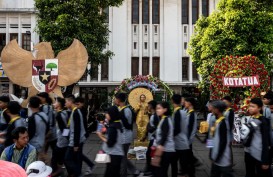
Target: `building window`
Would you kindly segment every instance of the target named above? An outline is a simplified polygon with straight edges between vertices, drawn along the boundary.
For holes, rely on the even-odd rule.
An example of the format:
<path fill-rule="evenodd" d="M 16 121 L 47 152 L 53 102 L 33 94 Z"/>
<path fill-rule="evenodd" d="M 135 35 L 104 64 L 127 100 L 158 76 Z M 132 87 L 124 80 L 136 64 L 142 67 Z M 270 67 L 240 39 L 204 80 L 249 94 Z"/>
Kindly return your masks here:
<path fill-rule="evenodd" d="M 4 33 L 0 33 L 0 53 L 1 53 L 6 44 L 6 34 Z"/>
<path fill-rule="evenodd" d="M 206 17 L 208 16 L 209 12 L 209 0 L 202 0 L 202 15 Z"/>
<path fill-rule="evenodd" d="M 186 35 L 187 31 L 187 26 L 184 26 L 184 32 Z"/>
<path fill-rule="evenodd" d="M 198 19 L 198 14 L 199 6 L 198 8 L 199 4 L 199 0 L 192 0 L 192 24 L 195 24 Z"/>
<path fill-rule="evenodd" d="M 155 42 L 154 45 L 155 50 L 159 49 L 158 48 L 157 42 Z"/>
<path fill-rule="evenodd" d="M 31 50 L 31 35 L 29 34 L 23 33 L 22 36 L 22 48 L 29 51 Z"/>
<path fill-rule="evenodd" d="M 196 66 L 196 65 L 193 61 L 192 66 L 192 74 L 193 80 L 199 80 L 198 74 Z"/>
<path fill-rule="evenodd" d="M 109 7 L 108 7 L 103 10 L 105 17 L 105 23 L 109 23 Z"/>
<path fill-rule="evenodd" d="M 93 80 L 97 81 L 98 79 L 98 64 L 93 62 L 91 64 L 91 80 Z"/>
<path fill-rule="evenodd" d="M 134 50 L 138 49 L 137 48 L 137 42 L 134 42 Z"/>
<path fill-rule="evenodd" d="M 149 75 L 149 58 L 148 58 L 144 57 L 146 58 L 142 58 L 142 75 Z"/>
<path fill-rule="evenodd" d="M 14 40 L 15 39 L 16 39 L 18 43 L 18 33 L 10 33 L 10 41 Z"/>
<path fill-rule="evenodd" d="M 155 58 L 154 56 L 152 65 L 153 69 L 153 72 L 152 73 L 154 77 L 159 77 L 160 75 L 160 58 L 156 57 Z"/>
<path fill-rule="evenodd" d="M 148 47 L 148 43 L 146 41 L 144 44 L 144 48 L 146 51 Z"/>
<path fill-rule="evenodd" d="M 132 23 L 135 24 L 139 24 L 139 0 L 132 0 Z"/>
<path fill-rule="evenodd" d="M 139 58 L 137 57 L 132 57 L 131 64 L 131 76 L 135 76 L 139 74 Z"/>
<path fill-rule="evenodd" d="M 134 25 L 134 34 L 137 34 L 137 25 Z"/>
<path fill-rule="evenodd" d="M 158 32 L 158 26 L 154 26 L 154 33 L 157 34 Z"/>
<path fill-rule="evenodd" d="M 153 0 L 152 5 L 153 6 L 152 9 L 153 13 L 152 11 L 152 16 L 153 24 L 160 24 L 160 11 L 159 0 Z"/>
<path fill-rule="evenodd" d="M 187 50 L 187 42 L 184 42 L 184 50 Z"/>
<path fill-rule="evenodd" d="M 144 27 L 144 32 L 147 36 L 148 32 L 148 26 L 146 24 Z"/>
<path fill-rule="evenodd" d="M 109 76 L 109 71 L 108 73 L 109 69 L 109 60 L 108 59 L 104 61 L 103 61 L 101 65 L 101 79 L 104 80 L 108 80 Z"/>
<path fill-rule="evenodd" d="M 183 57 L 182 60 L 182 80 L 189 80 L 189 57 Z"/>
<path fill-rule="evenodd" d="M 182 24 L 188 24 L 189 22 L 189 0 L 182 0 Z"/>
<path fill-rule="evenodd" d="M 142 24 L 149 24 L 149 1 L 151 0 L 143 0 L 142 3 Z"/>

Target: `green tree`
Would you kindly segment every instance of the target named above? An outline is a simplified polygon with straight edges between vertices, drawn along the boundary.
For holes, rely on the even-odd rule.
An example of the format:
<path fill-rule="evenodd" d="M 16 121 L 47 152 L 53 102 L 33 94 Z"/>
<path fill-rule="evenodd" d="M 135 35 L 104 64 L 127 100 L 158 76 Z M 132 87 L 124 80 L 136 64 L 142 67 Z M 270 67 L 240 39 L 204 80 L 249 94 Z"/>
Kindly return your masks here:
<path fill-rule="evenodd" d="M 123 0 L 35 0 L 35 6 L 38 11 L 38 20 L 37 31 L 41 37 L 41 40 L 51 42 L 53 48 L 56 53 L 68 47 L 72 42 L 74 37 L 79 40 L 86 46 L 89 55 L 93 62 L 100 63 L 104 60 L 109 58 L 114 54 L 110 51 L 104 49 L 108 43 L 108 36 L 109 34 L 108 25 L 106 22 L 107 15 L 103 9 L 105 9 L 110 6 L 117 6 L 121 4 Z"/>
<path fill-rule="evenodd" d="M 269 71 L 272 67 L 272 61 L 269 54 L 273 54 L 273 3 L 269 0 L 220 0 L 217 10 L 212 13 L 208 18 L 202 17 L 197 21 L 195 28 L 195 34 L 191 37 L 189 50 L 188 51 L 191 56 L 193 61 L 196 63 L 199 74 L 202 76 L 202 80 L 199 85 L 204 93 L 209 93 L 209 76 L 218 60 L 228 55 L 239 56 L 249 55 L 250 54 L 258 57 L 261 62 L 265 64 L 266 67 Z"/>
<path fill-rule="evenodd" d="M 51 70 L 52 72 L 53 69 L 57 69 L 57 64 L 53 63 L 48 63 L 46 66 L 46 68 Z"/>

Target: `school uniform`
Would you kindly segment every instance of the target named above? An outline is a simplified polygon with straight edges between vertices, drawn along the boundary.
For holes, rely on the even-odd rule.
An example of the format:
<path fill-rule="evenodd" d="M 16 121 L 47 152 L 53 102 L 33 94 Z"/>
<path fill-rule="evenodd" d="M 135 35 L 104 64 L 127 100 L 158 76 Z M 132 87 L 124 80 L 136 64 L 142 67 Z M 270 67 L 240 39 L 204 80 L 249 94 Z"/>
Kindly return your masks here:
<path fill-rule="evenodd" d="M 211 127 L 209 140 L 210 140 L 212 144 L 210 144 L 211 148 L 210 153 L 210 158 L 213 162 L 211 168 L 211 177 L 217 177 L 221 176 L 226 177 L 233 177 L 232 168 L 232 157 L 230 144 L 230 140 L 229 127 L 227 124 L 224 116 L 218 118 L 215 123 L 213 127 Z"/>
<path fill-rule="evenodd" d="M 267 118 L 265 118 L 265 117 L 261 115 L 257 117 L 252 117 L 249 119 L 249 123 L 254 122 L 257 126 L 249 133 L 249 137 L 247 142 L 245 144 L 245 158 L 246 176 L 249 177 L 258 177 L 256 176 L 265 177 L 271 177 L 271 168 L 270 163 L 271 159 L 270 152 L 270 143 L 271 145 L 270 136 L 270 129 Z M 265 170 L 262 169 L 262 165 L 269 165 L 269 169 Z"/>
<path fill-rule="evenodd" d="M 191 111 L 185 111 L 179 108 L 176 108 L 173 115 L 174 133 L 174 138 L 176 154 L 175 159 L 172 164 L 172 175 L 173 177 L 177 176 L 177 172 L 178 170 L 177 165 L 177 161 L 179 161 L 180 167 L 180 174 L 183 175 L 187 175 L 191 177 L 195 175 L 194 162 L 193 163 L 192 143 L 196 133 L 197 129 L 197 118 L 193 110 Z"/>
<path fill-rule="evenodd" d="M 104 177 L 120 177 L 121 163 L 124 156 L 123 143 L 122 127 L 120 121 L 116 121 L 116 122 L 110 124 L 108 130 L 107 129 L 107 134 L 106 136 L 107 140 L 106 144 L 104 141 L 102 148 L 105 153 L 109 155 L 110 155 L 111 161 L 111 162 L 106 164 L 106 169 Z"/>
<path fill-rule="evenodd" d="M 7 108 L 6 108 L 1 111 L 0 122 L 0 131 L 6 131 L 8 124 L 9 120 L 10 122 L 10 117 L 7 113 Z"/>
<path fill-rule="evenodd" d="M 122 142 L 125 156 L 124 154 L 124 156 L 122 161 L 121 170 L 121 177 L 127 177 L 127 171 L 134 173 L 136 169 L 135 168 L 133 164 L 127 159 L 127 154 L 129 150 L 130 144 L 132 143 L 133 139 L 133 114 L 130 108 L 126 106 L 122 107 L 119 107 L 120 115 L 121 119 L 122 131 L 123 129 L 122 136 Z"/>
<path fill-rule="evenodd" d="M 227 127 L 228 126 L 230 136 L 230 140 L 232 143 L 233 137 L 234 123 L 234 119 L 235 115 L 234 110 L 230 108 L 228 108 L 225 112 L 224 114 L 226 123 Z"/>
<path fill-rule="evenodd" d="M 161 157 L 160 166 L 160 167 L 154 169 L 154 176 L 157 177 L 168 177 L 168 169 L 174 157 L 175 153 L 175 145 L 173 137 L 173 130 L 174 132 L 173 124 L 171 118 L 172 117 L 164 117 L 166 116 L 162 117 L 158 125 L 156 132 L 156 144 L 164 147 L 164 151 Z"/>
<path fill-rule="evenodd" d="M 152 168 L 151 170 L 151 147 L 153 146 L 155 137 L 156 137 L 156 131 L 158 124 L 160 120 L 160 119 L 156 114 L 156 113 L 152 115 L 151 114 L 148 125 L 147 126 L 148 137 L 149 143 L 148 148 L 146 154 L 146 170 L 147 172 L 151 172 Z"/>
<path fill-rule="evenodd" d="M 15 117 L 10 120 L 8 124 L 8 126 L 6 130 L 6 132 L 5 139 L 6 139 L 4 144 L 6 148 L 7 147 L 11 145 L 15 143 L 13 141 L 12 134 L 11 136 L 13 130 L 18 127 L 26 127 L 26 123 L 24 119 L 19 116 L 17 117 Z"/>
<path fill-rule="evenodd" d="M 83 117 L 79 109 L 75 108 L 74 108 L 71 113 L 70 117 L 68 121 L 69 133 L 69 141 L 67 150 L 65 156 L 65 165 L 67 169 L 69 175 L 79 176 L 81 175 L 82 161 L 82 150 L 83 144 L 86 139 L 85 134 L 85 130 L 83 121 Z M 74 147 L 78 147 L 78 151 L 74 151 Z"/>

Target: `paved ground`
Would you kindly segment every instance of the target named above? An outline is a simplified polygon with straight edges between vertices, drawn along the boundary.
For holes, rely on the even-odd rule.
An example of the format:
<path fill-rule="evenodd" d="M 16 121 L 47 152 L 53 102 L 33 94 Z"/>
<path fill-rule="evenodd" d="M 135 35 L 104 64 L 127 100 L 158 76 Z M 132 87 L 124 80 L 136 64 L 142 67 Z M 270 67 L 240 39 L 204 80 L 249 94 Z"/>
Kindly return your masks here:
<path fill-rule="evenodd" d="M 202 165 L 196 169 L 196 177 L 209 177 L 210 171 L 210 161 L 208 157 L 208 149 L 204 146 L 206 145 L 202 144 L 200 140 L 196 138 L 193 145 L 194 153 L 197 158 L 201 161 Z M 238 147 L 234 147 L 233 149 L 234 159 L 234 164 L 235 164 L 233 168 L 234 170 L 234 176 L 237 177 L 243 177 L 245 173 L 244 170 L 244 153 L 243 148 Z M 101 146 L 101 141 L 97 138 L 96 134 L 92 134 L 87 141 L 87 142 L 84 148 L 84 153 L 93 160 L 95 157 L 96 153 L 100 150 Z M 105 169 L 105 165 L 103 164 L 97 164 L 96 168 L 93 175 L 89 175 L 89 176 L 96 177 L 103 177 L 103 176 Z M 143 169 L 145 165 L 145 160 L 132 160 L 132 161 L 140 171 Z M 84 163 L 83 168 L 83 173 L 85 170 L 86 166 Z M 202 140 L 202 134 L 200 137 Z"/>

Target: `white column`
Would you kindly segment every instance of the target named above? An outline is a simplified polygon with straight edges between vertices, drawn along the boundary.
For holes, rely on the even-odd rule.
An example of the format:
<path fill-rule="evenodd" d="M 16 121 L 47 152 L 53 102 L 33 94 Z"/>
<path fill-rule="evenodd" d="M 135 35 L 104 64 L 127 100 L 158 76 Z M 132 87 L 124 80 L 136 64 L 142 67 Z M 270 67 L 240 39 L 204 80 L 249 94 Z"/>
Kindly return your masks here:
<path fill-rule="evenodd" d="M 199 12 L 197 13 L 199 13 L 199 17 L 203 16 L 202 15 L 202 0 L 199 0 L 199 10 L 198 8 Z"/>
<path fill-rule="evenodd" d="M 192 0 L 189 0 L 189 35 L 190 37 L 193 33 L 193 29 L 192 18 Z M 189 63 L 189 82 L 192 82 L 192 63 L 191 58 L 190 56 Z"/>
<path fill-rule="evenodd" d="M 6 14 L 6 46 L 8 44 L 10 40 L 9 29 L 9 21 L 8 14 Z"/>
<path fill-rule="evenodd" d="M 87 74 L 87 82 L 91 82 L 91 75 L 89 74 Z M 89 63 L 88 62 L 87 67 L 88 73 L 91 68 L 91 63 Z"/>
<path fill-rule="evenodd" d="M 151 0 L 149 5 L 150 5 L 149 12 L 149 23 L 150 21 L 149 28 L 149 45 L 150 43 L 149 47 L 150 53 L 149 51 L 150 56 L 149 57 L 149 74 L 152 75 L 152 69 L 153 71 L 152 63 L 153 59 L 152 61 L 154 50 L 154 41 L 153 39 L 154 35 L 153 30 L 154 32 L 154 27 L 152 19 L 153 15 L 153 0 Z"/>
<path fill-rule="evenodd" d="M 101 82 L 101 64 L 99 64 L 98 67 L 98 82 Z"/>
<path fill-rule="evenodd" d="M 131 77 L 131 66 L 132 50 L 133 39 L 132 28 L 132 2 L 131 0 L 127 0 L 127 23 L 128 21 L 127 28 L 127 47 L 128 45 L 127 52 L 127 76 L 125 77 Z"/>
<path fill-rule="evenodd" d="M 142 55 L 143 51 L 142 53 L 143 49 L 143 31 L 142 16 L 142 0 L 139 0 L 139 75 L 142 75 L 142 57 L 143 53 Z"/>
<path fill-rule="evenodd" d="M 113 27 L 113 7 L 109 7 L 109 31 L 110 29 L 109 38 L 109 50 L 113 51 L 113 33 L 112 35 Z M 109 59 L 109 81 L 113 81 L 113 59 Z"/>
<path fill-rule="evenodd" d="M 160 45 L 160 67 L 159 78 L 162 80 L 164 80 L 165 68 L 163 64 L 165 59 L 164 52 L 165 54 L 164 49 L 164 31 L 165 33 L 164 26 L 164 0 L 160 0 L 160 23 L 159 34 L 157 35 L 160 35 L 159 41 Z"/>
<path fill-rule="evenodd" d="M 179 69 L 178 70 L 179 74 L 178 81 L 182 82 L 182 55 L 183 55 L 182 53 L 184 49 L 183 48 L 183 35 L 182 35 L 184 31 L 183 32 L 182 23 L 182 2 L 181 0 L 177 0 L 178 14 L 177 23 L 179 24 L 178 27 L 178 50 L 179 48 L 178 53 L 179 51 L 178 57 L 179 55 L 178 64 L 179 66 L 178 67 Z"/>
<path fill-rule="evenodd" d="M 19 13 L 18 20 L 18 42 L 19 46 L 23 47 L 22 42 L 22 29 L 21 20 L 21 16 Z"/>

